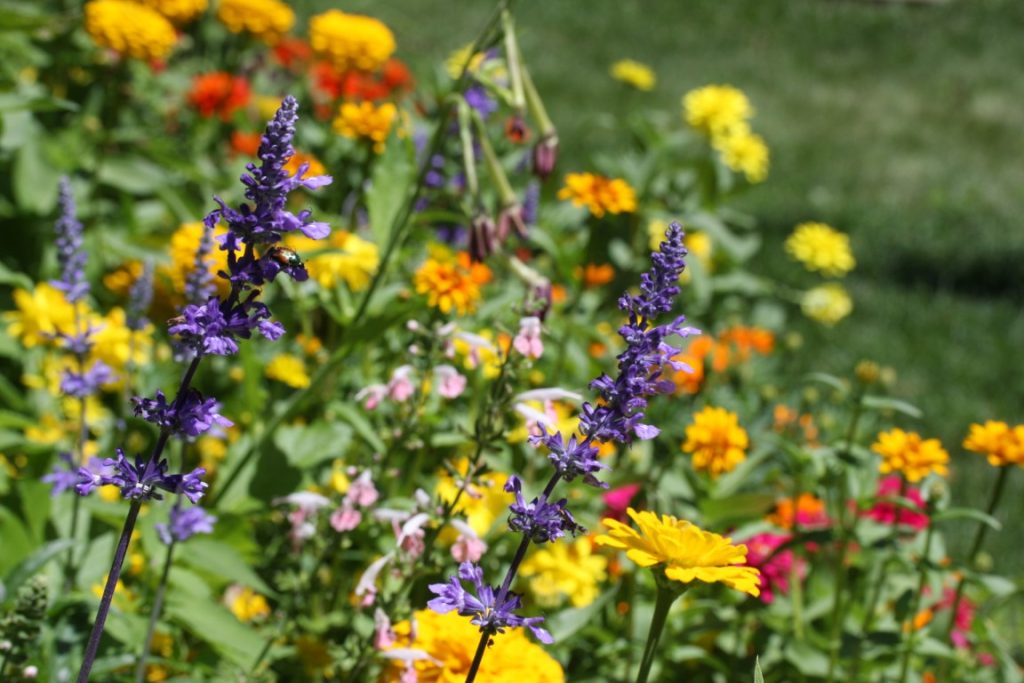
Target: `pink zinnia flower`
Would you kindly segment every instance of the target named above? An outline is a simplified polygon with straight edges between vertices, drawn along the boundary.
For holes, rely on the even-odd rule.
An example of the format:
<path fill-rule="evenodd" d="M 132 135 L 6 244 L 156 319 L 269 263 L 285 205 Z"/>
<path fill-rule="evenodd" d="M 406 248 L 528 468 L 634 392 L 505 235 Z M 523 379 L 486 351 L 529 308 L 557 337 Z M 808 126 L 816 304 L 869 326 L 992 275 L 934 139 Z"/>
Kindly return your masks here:
<path fill-rule="evenodd" d="M 640 490 L 640 484 L 633 483 L 624 485 L 606 492 L 601 495 L 607 509 L 602 513 L 602 518 L 609 518 L 621 521 L 625 521 L 626 511 L 632 500 Z"/>
<path fill-rule="evenodd" d="M 773 603 L 776 593 L 785 594 L 789 593 L 789 579 L 794 567 L 794 562 L 799 562 L 796 566 L 797 575 L 802 578 L 804 571 L 804 565 L 793 554 L 791 550 L 776 552 L 777 548 L 790 539 L 789 535 L 763 533 L 754 536 L 744 542 L 748 549 L 747 561 L 749 565 L 760 569 L 761 601 L 767 604 Z"/>
<path fill-rule="evenodd" d="M 870 510 L 865 513 L 866 516 L 880 523 L 889 525 L 896 524 L 919 531 L 927 527 L 929 520 L 926 514 L 901 507 L 889 502 L 879 502 Z M 880 479 L 877 497 L 898 497 L 902 486 L 901 479 L 897 474 Z M 904 495 L 918 509 L 924 511 L 927 507 L 918 489 L 907 485 Z"/>

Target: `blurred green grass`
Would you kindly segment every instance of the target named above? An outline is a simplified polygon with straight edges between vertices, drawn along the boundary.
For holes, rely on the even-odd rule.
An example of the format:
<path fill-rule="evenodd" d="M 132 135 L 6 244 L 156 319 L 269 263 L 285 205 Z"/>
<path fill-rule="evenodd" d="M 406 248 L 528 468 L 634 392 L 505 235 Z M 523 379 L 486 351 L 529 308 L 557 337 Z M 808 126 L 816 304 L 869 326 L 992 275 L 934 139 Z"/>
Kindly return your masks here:
<path fill-rule="evenodd" d="M 1019 355 L 1024 346 L 1024 226 L 1021 216 L 1024 175 L 1024 137 L 1020 133 L 1024 95 L 1024 4 L 1018 0 L 957 0 L 937 7 L 835 0 L 627 0 L 584 3 L 523 0 L 515 5 L 523 49 L 560 131 L 564 152 L 560 171 L 586 168 L 591 152 L 610 153 L 629 144 L 609 123 L 640 106 L 678 113 L 683 92 L 709 82 L 732 83 L 748 92 L 758 111 L 753 125 L 772 145 L 772 170 L 768 181 L 742 197 L 740 207 L 756 216 L 767 239 L 761 266 L 770 273 L 793 267 L 782 254 L 781 242 L 799 220 L 824 220 L 850 233 L 859 264 L 849 283 L 858 308 L 852 317 L 831 331 L 804 326 L 803 367 L 845 373 L 861 358 L 872 358 L 899 371 L 895 393 L 925 409 L 920 432 L 941 437 L 956 459 L 973 460 L 958 447 L 971 421 L 1024 418 L 1024 370 Z M 458 3 L 458 11 L 442 0 L 391 3 L 351 0 L 345 9 L 380 16 L 396 30 L 402 55 L 440 58 L 469 40 L 493 6 L 484 1 Z M 610 63 L 625 56 L 651 64 L 659 76 L 652 93 L 627 93 L 606 75 Z M 956 500 L 983 505 L 994 474 L 978 462 L 959 466 L 953 488 Z M 993 550 L 1007 568 L 1024 569 L 1024 558 L 1004 533 Z M 1024 493 L 1024 481 L 1015 476 L 1003 511 Z"/>

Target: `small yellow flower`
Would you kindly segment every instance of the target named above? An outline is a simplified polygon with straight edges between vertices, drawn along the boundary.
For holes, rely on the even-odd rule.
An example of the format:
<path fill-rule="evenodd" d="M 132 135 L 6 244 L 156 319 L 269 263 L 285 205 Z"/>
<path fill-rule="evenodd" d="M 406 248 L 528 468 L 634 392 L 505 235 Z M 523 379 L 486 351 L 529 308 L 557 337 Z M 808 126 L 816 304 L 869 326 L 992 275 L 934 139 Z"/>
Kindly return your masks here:
<path fill-rule="evenodd" d="M 614 519 L 606 519 L 602 522 L 610 533 L 596 537 L 597 544 L 628 551 L 627 557 L 641 567 L 664 565 L 665 577 L 686 584 L 696 580 L 708 583 L 720 582 L 734 589 L 756 597 L 760 594 L 758 569 L 743 564 L 747 561 L 747 546 L 733 545 L 730 538 L 702 530 L 691 523 L 668 515 L 659 516 L 649 511 L 640 512 L 628 507 L 627 513 L 639 528 L 639 532 L 627 525 Z"/>
<path fill-rule="evenodd" d="M 481 287 L 491 280 L 491 270 L 483 263 L 473 263 L 466 252 L 461 252 L 454 257 L 444 258 L 439 256 L 435 258 L 428 258 L 414 274 L 413 283 L 417 293 L 426 295 L 429 306 L 436 308 L 449 315 L 453 310 L 460 316 L 473 312 L 482 295 Z"/>
<path fill-rule="evenodd" d="M 801 302 L 801 309 L 806 316 L 828 326 L 834 325 L 850 314 L 853 307 L 852 301 L 846 290 L 837 283 L 827 283 L 804 292 Z"/>
<path fill-rule="evenodd" d="M 730 170 L 743 173 L 747 180 L 752 183 L 759 183 L 764 181 L 768 175 L 770 151 L 762 137 L 752 132 L 747 124 L 743 123 L 731 127 L 721 134 L 714 136 L 712 143 L 716 150 L 720 153 L 722 161 Z"/>
<path fill-rule="evenodd" d="M 156 631 L 153 636 L 151 647 L 151 652 L 165 658 L 170 657 L 173 652 L 174 639 L 168 634 L 160 631 Z"/>
<path fill-rule="evenodd" d="M 96 332 L 92 335 L 93 347 L 89 358 L 101 361 L 113 369 L 117 373 L 122 373 L 130 362 L 137 366 L 144 364 L 150 356 L 153 336 L 153 326 L 149 325 L 142 329 L 135 331 L 128 327 L 126 313 L 122 308 L 115 307 L 99 320 Z"/>
<path fill-rule="evenodd" d="M 573 607 L 583 607 L 592 603 L 599 595 L 599 584 L 606 580 L 607 558 L 593 553 L 591 539 L 579 538 L 569 543 L 559 543 L 547 544 L 530 555 L 520 568 L 520 574 L 529 579 L 530 590 L 540 604 L 551 607 L 556 606 L 563 597 L 568 597 Z"/>
<path fill-rule="evenodd" d="M 35 444 L 46 445 L 57 443 L 64 436 L 64 427 L 58 419 L 51 413 L 43 413 L 40 417 L 39 422 L 35 425 L 25 427 L 23 431 L 26 439 Z"/>
<path fill-rule="evenodd" d="M 104 485 L 99 488 L 97 492 L 100 499 L 105 502 L 110 503 L 114 503 L 120 501 L 122 497 L 120 489 L 116 486 L 112 485 Z"/>
<path fill-rule="evenodd" d="M 174 27 L 164 16 L 147 6 L 125 0 L 92 0 L 85 5 L 85 28 L 96 44 L 128 57 L 145 61 L 161 60 L 169 54 L 177 39 Z"/>
<path fill-rule="evenodd" d="M 316 54 L 328 60 L 342 73 L 352 70 L 375 71 L 382 67 L 392 55 L 396 47 L 394 36 L 388 27 L 376 18 L 353 14 L 347 14 L 335 8 L 310 18 L 309 25 L 310 45 Z"/>
<path fill-rule="evenodd" d="M 204 435 L 198 439 L 197 446 L 200 456 L 200 465 L 207 470 L 208 475 L 212 476 L 226 456 L 227 452 L 227 445 L 223 439 L 214 436 Z"/>
<path fill-rule="evenodd" d="M 182 24 L 190 22 L 207 10 L 209 0 L 141 0 L 142 4 L 147 5 L 175 24 Z"/>
<path fill-rule="evenodd" d="M 614 79 L 642 91 L 651 91 L 655 86 L 657 80 L 654 72 L 648 65 L 629 59 L 625 59 L 616 62 L 610 67 L 610 74 Z"/>
<path fill-rule="evenodd" d="M 937 438 L 923 440 L 919 434 L 912 432 L 907 432 L 897 428 L 878 434 L 877 440 L 872 446 L 872 450 L 882 456 L 882 461 L 879 466 L 879 471 L 884 474 L 895 472 L 902 473 L 909 482 L 916 482 L 933 472 L 944 477 L 948 472 L 947 464 L 950 457 Z"/>
<path fill-rule="evenodd" d="M 118 579 L 115 586 L 113 603 L 121 609 L 129 609 L 136 598 L 136 597 L 125 585 L 121 579 Z M 107 578 L 108 577 L 104 577 L 102 582 L 91 585 L 91 593 L 98 599 L 102 598 Z"/>
<path fill-rule="evenodd" d="M 268 45 L 275 45 L 291 29 L 295 22 L 295 14 L 287 4 L 278 0 L 219 0 L 217 18 L 233 33 L 249 32 Z"/>
<path fill-rule="evenodd" d="M 240 621 L 245 622 L 262 619 L 270 615 L 270 608 L 265 598 L 248 587 L 241 586 L 236 584 L 228 588 L 224 595 L 224 601 L 228 608 Z"/>
<path fill-rule="evenodd" d="M 686 427 L 686 440 L 682 447 L 683 451 L 693 455 L 692 463 L 695 470 L 708 472 L 712 479 L 732 470 L 746 459 L 745 452 L 749 444 L 747 432 L 739 425 L 737 415 L 722 408 L 708 406 L 694 416 L 694 423 Z"/>
<path fill-rule="evenodd" d="M 754 115 L 754 110 L 744 92 L 730 85 L 708 85 L 685 93 L 683 98 L 684 118 L 688 124 L 706 135 L 713 138 L 725 133 L 736 125 L 744 123 Z"/>
<path fill-rule="evenodd" d="M 634 189 L 623 179 L 612 179 L 592 173 L 571 173 L 566 176 L 565 186 L 558 191 L 558 198 L 562 200 L 571 200 L 574 205 L 587 207 L 591 214 L 599 219 L 606 214 L 633 213 L 636 209 L 637 203 Z"/>
<path fill-rule="evenodd" d="M 464 67 L 471 73 L 476 72 L 486 57 L 485 53 L 481 52 L 472 53 L 472 44 L 468 44 L 450 53 L 446 60 L 445 67 L 446 71 L 453 80 L 459 78 Z"/>
<path fill-rule="evenodd" d="M 351 482 L 345 471 L 344 463 L 340 460 L 335 460 L 332 464 L 330 479 L 330 487 L 337 493 L 341 495 L 346 494 L 350 486 Z"/>
<path fill-rule="evenodd" d="M 1005 422 L 989 420 L 982 424 L 972 424 L 968 435 L 963 443 L 963 447 L 968 450 L 985 456 L 990 464 L 997 467 L 1013 464 L 1024 466 L 1024 425 L 1018 425 L 1012 428 Z"/>
<path fill-rule="evenodd" d="M 478 536 L 484 537 L 498 519 L 504 517 L 510 497 L 502 488 L 509 477 L 505 473 L 489 472 L 474 478 L 465 488 L 454 509 L 452 514 L 462 516 Z M 463 482 L 463 477 L 468 470 L 469 460 L 464 458 L 453 464 L 460 477 L 454 477 L 446 470 L 441 472 L 435 487 L 435 493 L 443 503 L 449 504 L 456 498 Z"/>
<path fill-rule="evenodd" d="M 344 282 L 352 292 L 360 292 L 367 288 L 380 263 L 379 251 L 376 244 L 363 239 L 353 233 L 342 230 L 334 230 L 327 240 L 315 240 L 293 233 L 286 238 L 285 244 L 303 256 L 309 275 L 325 289 L 332 289 L 340 282 Z"/>
<path fill-rule="evenodd" d="M 335 132 L 347 138 L 372 142 L 374 151 L 378 153 L 383 152 L 387 138 L 397 115 L 397 107 L 392 103 L 388 102 L 378 106 L 368 101 L 358 103 L 346 102 L 341 105 L 332 125 Z"/>
<path fill-rule="evenodd" d="M 845 275 L 855 267 L 855 260 L 851 250 L 848 236 L 826 224 L 818 222 L 805 222 L 796 226 L 793 233 L 785 241 L 785 250 L 789 255 L 804 265 L 808 270 L 817 271 L 828 277 L 839 277 Z"/>
<path fill-rule="evenodd" d="M 7 323 L 7 332 L 27 348 L 32 348 L 38 345 L 50 345 L 55 343 L 53 337 L 58 332 L 73 333 L 75 324 L 75 309 L 65 298 L 64 293 L 47 283 L 39 283 L 31 292 L 23 289 L 15 289 L 13 299 L 16 310 L 4 312 L 2 316 Z M 79 310 L 79 316 L 86 310 L 83 305 Z"/>
<path fill-rule="evenodd" d="M 292 354 L 278 354 L 268 363 L 265 369 L 266 378 L 281 382 L 292 388 L 299 389 L 307 388 L 311 381 L 302 359 Z"/>

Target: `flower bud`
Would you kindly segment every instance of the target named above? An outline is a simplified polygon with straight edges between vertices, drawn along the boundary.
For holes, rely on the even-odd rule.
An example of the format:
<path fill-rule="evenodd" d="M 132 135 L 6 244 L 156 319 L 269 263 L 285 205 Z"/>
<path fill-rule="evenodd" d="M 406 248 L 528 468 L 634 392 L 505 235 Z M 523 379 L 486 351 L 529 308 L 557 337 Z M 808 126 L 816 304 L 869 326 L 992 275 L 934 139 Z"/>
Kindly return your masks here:
<path fill-rule="evenodd" d="M 558 150 L 559 144 L 557 134 L 552 132 L 545 135 L 535 144 L 533 151 L 533 172 L 542 179 L 546 179 L 552 173 L 557 162 Z"/>
<path fill-rule="evenodd" d="M 495 225 L 489 216 L 479 214 L 471 221 L 469 241 L 469 254 L 474 262 L 481 262 L 485 260 L 496 251 L 499 243 L 497 237 Z"/>
<path fill-rule="evenodd" d="M 881 368 L 877 363 L 867 360 L 863 360 L 857 364 L 855 371 L 855 376 L 863 385 L 872 385 L 879 381 L 881 377 Z"/>
<path fill-rule="evenodd" d="M 503 208 L 498 216 L 496 235 L 499 243 L 503 243 L 507 240 L 510 233 L 514 231 L 520 238 L 526 239 L 527 235 L 527 228 L 523 216 L 523 209 L 521 205 L 517 203 L 513 203 Z"/>

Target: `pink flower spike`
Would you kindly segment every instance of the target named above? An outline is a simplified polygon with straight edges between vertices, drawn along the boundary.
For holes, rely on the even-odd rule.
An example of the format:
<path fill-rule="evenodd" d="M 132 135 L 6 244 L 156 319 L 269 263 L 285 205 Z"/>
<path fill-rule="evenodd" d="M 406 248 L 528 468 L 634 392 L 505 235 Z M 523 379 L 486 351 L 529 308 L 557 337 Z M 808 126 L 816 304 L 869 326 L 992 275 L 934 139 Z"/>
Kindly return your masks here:
<path fill-rule="evenodd" d="M 520 353 L 528 358 L 538 359 L 542 356 L 544 348 L 541 336 L 541 326 L 540 319 L 534 316 L 529 316 L 521 319 L 519 331 L 513 341 L 513 347 Z"/>

